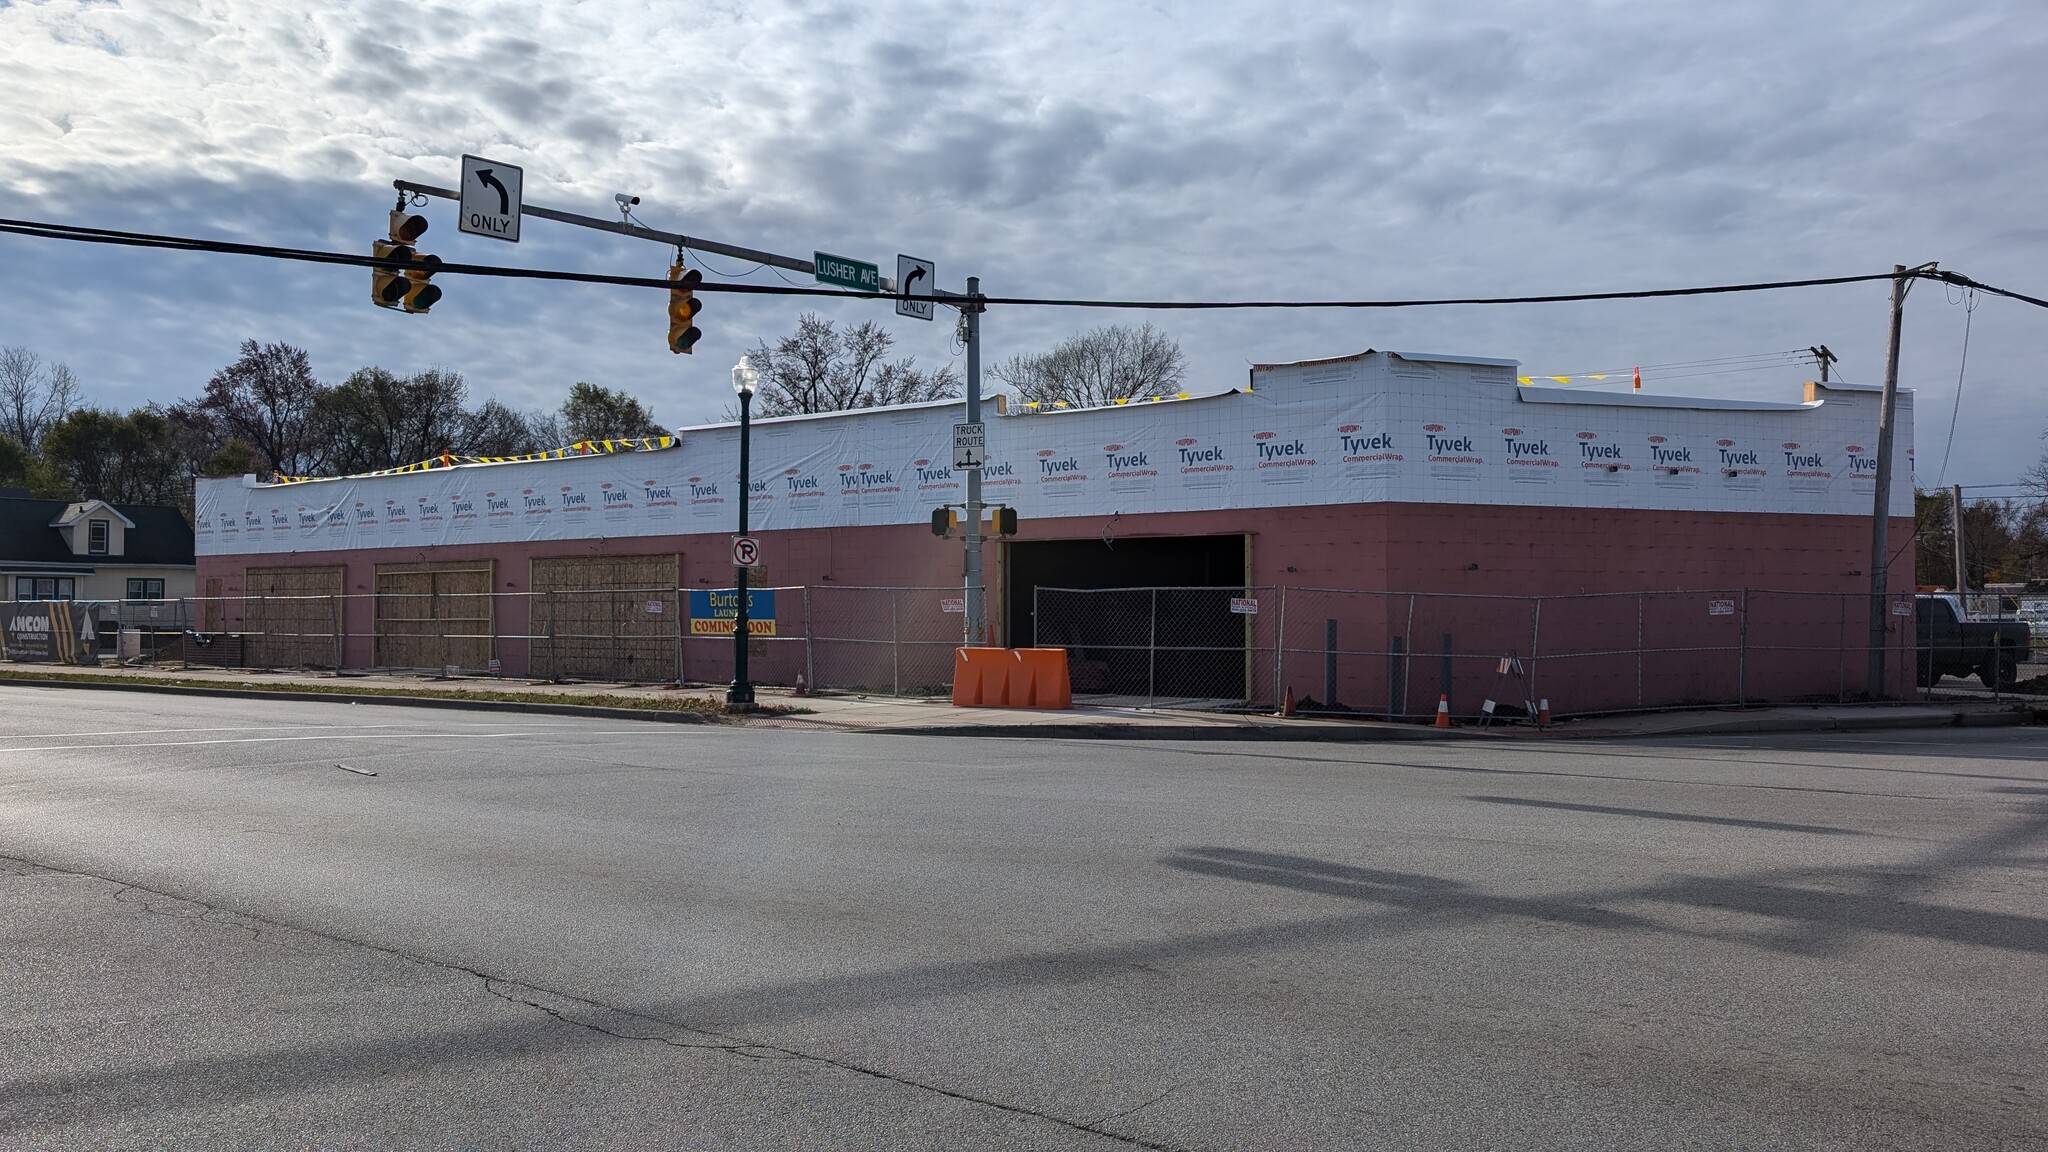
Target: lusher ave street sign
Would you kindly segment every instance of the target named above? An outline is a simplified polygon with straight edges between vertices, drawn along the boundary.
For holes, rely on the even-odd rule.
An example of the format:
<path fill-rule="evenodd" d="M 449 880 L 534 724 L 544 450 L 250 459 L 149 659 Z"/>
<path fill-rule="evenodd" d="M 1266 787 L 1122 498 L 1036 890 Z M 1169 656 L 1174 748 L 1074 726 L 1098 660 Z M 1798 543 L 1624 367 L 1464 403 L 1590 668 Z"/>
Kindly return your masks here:
<path fill-rule="evenodd" d="M 881 285 L 878 265 L 817 251 L 814 255 L 814 277 L 819 282 L 861 291 L 879 292 Z"/>

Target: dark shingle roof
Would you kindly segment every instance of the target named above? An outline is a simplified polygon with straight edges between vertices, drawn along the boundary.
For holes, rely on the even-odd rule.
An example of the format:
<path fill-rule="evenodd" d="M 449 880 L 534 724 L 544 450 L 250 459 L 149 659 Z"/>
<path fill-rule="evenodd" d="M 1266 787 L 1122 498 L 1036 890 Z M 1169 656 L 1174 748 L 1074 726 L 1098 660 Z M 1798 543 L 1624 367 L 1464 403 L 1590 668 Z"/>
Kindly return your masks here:
<path fill-rule="evenodd" d="M 193 530 L 176 507 L 116 504 L 114 508 L 136 525 L 125 532 L 125 554 L 119 557 L 74 555 L 60 530 L 49 526 L 70 504 L 62 500 L 0 498 L 0 562 L 112 565 L 188 566 L 195 564 Z"/>

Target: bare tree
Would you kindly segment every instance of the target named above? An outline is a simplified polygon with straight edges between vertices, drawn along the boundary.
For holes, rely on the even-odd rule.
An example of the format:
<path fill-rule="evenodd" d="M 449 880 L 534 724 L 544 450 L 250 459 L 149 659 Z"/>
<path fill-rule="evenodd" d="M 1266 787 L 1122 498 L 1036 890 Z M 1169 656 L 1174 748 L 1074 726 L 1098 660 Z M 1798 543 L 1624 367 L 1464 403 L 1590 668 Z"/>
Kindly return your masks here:
<path fill-rule="evenodd" d="M 46 363 L 34 352 L 26 347 L 10 346 L 0 349 L 0 432 L 31 452 L 39 450 L 44 436 L 79 404 L 82 390 L 72 370 L 61 362 Z"/>
<path fill-rule="evenodd" d="M 543 421 L 554 422 L 556 417 L 539 414 L 531 416 L 519 412 L 495 399 L 490 399 L 464 416 L 460 450 L 468 454 L 495 457 L 522 455 L 557 445 L 555 440 L 544 441 L 539 437 L 546 426 Z"/>
<path fill-rule="evenodd" d="M 1091 407 L 1137 397 L 1171 394 L 1177 391 L 1187 371 L 1185 358 L 1177 343 L 1147 322 L 1137 328 L 1121 325 L 1103 326 L 1072 336 L 1045 352 L 1029 356 L 1016 356 L 990 367 L 990 375 L 1017 390 L 1023 400 L 1043 404 L 1062 402 L 1075 407 Z"/>
<path fill-rule="evenodd" d="M 314 433 L 329 467 L 343 473 L 385 469 L 422 461 L 460 447 L 469 427 L 470 413 L 463 408 L 467 387 L 459 373 L 436 368 L 402 377 L 379 367 L 360 369 L 341 384 L 322 393 L 315 402 Z"/>
<path fill-rule="evenodd" d="M 623 390 L 613 389 L 580 381 L 571 387 L 568 397 L 560 411 L 561 428 L 573 442 L 664 435 L 667 430 L 654 420 L 651 407 Z"/>
<path fill-rule="evenodd" d="M 887 360 L 895 337 L 876 322 L 866 321 L 839 329 L 830 321 L 808 312 L 800 318 L 795 332 L 772 345 L 762 340 L 747 356 L 763 378 L 754 406 L 761 416 L 819 413 L 926 401 L 959 395 L 960 381 L 949 365 L 931 373 L 916 367 L 914 357 Z"/>
<path fill-rule="evenodd" d="M 265 469 L 292 475 L 311 475 L 327 463 L 315 427 L 315 407 L 326 389 L 314 379 L 306 351 L 283 343 L 263 345 L 246 339 L 235 362 L 217 372 L 208 382 L 203 398 L 193 407 L 212 423 L 212 439 L 219 444 L 233 437 L 252 447 Z"/>
<path fill-rule="evenodd" d="M 561 409 L 537 409 L 522 415 L 534 450 L 544 450 L 568 445 L 572 440 L 563 421 Z"/>

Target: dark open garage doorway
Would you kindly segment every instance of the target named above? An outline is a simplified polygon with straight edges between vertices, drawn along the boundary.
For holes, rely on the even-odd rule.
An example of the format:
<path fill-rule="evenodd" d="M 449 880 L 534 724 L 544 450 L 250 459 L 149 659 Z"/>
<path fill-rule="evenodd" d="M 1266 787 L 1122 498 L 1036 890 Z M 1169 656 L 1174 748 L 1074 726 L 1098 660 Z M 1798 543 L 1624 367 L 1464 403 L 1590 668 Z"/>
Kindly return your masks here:
<path fill-rule="evenodd" d="M 1008 644 L 1068 648 L 1075 694 L 1133 703 L 1198 703 L 1221 706 L 1245 703 L 1249 695 L 1247 649 L 1251 641 L 1251 619 L 1232 610 L 1233 601 L 1247 596 L 1247 536 L 1235 535 L 1008 542 L 1007 546 Z"/>

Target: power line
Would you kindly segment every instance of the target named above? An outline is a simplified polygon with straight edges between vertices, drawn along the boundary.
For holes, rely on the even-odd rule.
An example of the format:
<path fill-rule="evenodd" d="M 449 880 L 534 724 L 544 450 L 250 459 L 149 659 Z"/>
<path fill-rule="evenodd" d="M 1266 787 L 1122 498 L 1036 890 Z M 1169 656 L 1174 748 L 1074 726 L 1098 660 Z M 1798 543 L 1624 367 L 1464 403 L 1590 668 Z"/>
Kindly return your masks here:
<path fill-rule="evenodd" d="M 1938 472 L 1937 485 L 1943 480 L 1951 457 L 1954 437 L 1958 423 L 1972 322 L 1977 305 L 1975 290 L 1966 288 L 1963 302 L 1966 312 L 1966 325 L 1962 345 L 1954 403 L 1952 409 L 1951 423 L 1944 451 L 1942 466 Z M 1952 305 L 1957 301 L 1951 300 Z"/>
<path fill-rule="evenodd" d="M 1874 282 L 1894 279 L 1894 273 L 1885 273 L 1660 289 L 1496 297 L 1365 300 L 1258 300 L 1202 301 L 1130 300 L 983 296 L 982 304 L 1153 310 L 1292 309 L 1388 309 L 1458 305 L 1534 304 L 1684 297 Z M 250 244 L 0 218 L 0 232 L 86 243 L 235 255 L 365 268 L 406 269 L 407 263 L 357 254 Z M 673 283 L 663 278 L 444 262 L 435 271 L 440 274 L 540 280 L 670 290 Z M 705 282 L 697 291 L 786 296 L 955 302 L 932 296 L 790 286 Z"/>
<path fill-rule="evenodd" d="M 2022 301 L 2043 308 L 2048 308 L 2048 300 L 1988 285 L 1958 273 L 1943 271 L 1920 273 L 1924 277 L 1940 280 L 1949 284 L 1968 288 Z"/>

